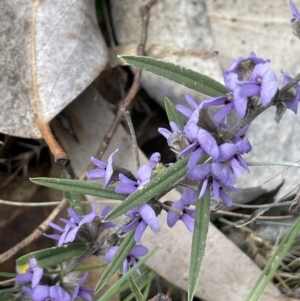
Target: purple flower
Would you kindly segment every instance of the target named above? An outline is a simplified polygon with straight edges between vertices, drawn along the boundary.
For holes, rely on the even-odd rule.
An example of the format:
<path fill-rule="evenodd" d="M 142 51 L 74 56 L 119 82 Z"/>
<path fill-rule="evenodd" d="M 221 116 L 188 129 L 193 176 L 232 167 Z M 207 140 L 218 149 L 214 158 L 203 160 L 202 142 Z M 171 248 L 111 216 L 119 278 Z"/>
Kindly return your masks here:
<path fill-rule="evenodd" d="M 172 132 L 171 133 L 168 129 L 162 128 L 158 128 L 158 132 L 164 136 L 167 140 L 167 142 L 169 146 L 173 152 L 178 153 L 180 152 L 188 146 L 189 146 L 189 143 L 185 135 L 179 128 L 177 124 L 173 122 L 170 122 L 170 126 L 172 130 Z"/>
<path fill-rule="evenodd" d="M 243 138 L 243 139 L 240 138 L 235 144 L 229 143 L 225 143 L 219 146 L 219 157 L 213 162 L 218 163 L 224 163 L 227 161 L 229 161 L 233 170 L 239 178 L 242 174 L 243 169 L 248 170 L 246 171 L 250 172 L 247 164 L 243 158 L 242 155 L 246 153 L 248 153 L 252 150 L 252 146 L 247 138 Z M 238 137 L 236 136 L 236 141 Z"/>
<path fill-rule="evenodd" d="M 29 267 L 26 273 L 23 274 L 19 273 L 18 268 L 17 270 L 18 274 L 16 278 L 16 282 L 20 284 L 23 283 L 27 282 L 31 282 L 31 287 L 34 288 L 37 286 L 41 279 L 43 275 L 43 268 L 37 266 L 37 262 L 36 258 L 30 258 L 29 261 Z"/>
<path fill-rule="evenodd" d="M 100 233 L 96 233 L 99 229 L 93 229 L 93 220 L 97 217 L 101 220 L 103 220 L 110 210 L 109 206 L 105 207 L 101 215 L 99 216 L 96 211 L 96 206 L 94 203 L 92 206 L 92 212 L 83 216 L 79 216 L 72 207 L 68 208 L 68 211 L 70 215 L 70 219 L 61 218 L 60 220 L 66 224 L 65 229 L 53 223 L 48 223 L 51 227 L 61 232 L 61 234 L 52 234 L 54 235 L 44 234 L 44 235 L 52 239 L 59 240 L 58 247 L 64 244 L 69 243 L 74 241 L 80 228 L 85 225 L 89 228 L 90 232 L 94 236 Z M 116 225 L 111 222 L 102 223 L 102 230 Z"/>
<path fill-rule="evenodd" d="M 146 164 L 142 164 L 138 169 L 137 174 L 137 180 L 135 181 L 130 179 L 124 175 L 120 173 L 119 175 L 119 179 L 122 184 L 116 187 L 115 191 L 118 193 L 123 194 L 130 194 L 136 191 L 141 189 L 150 181 L 152 173 L 152 168 Z"/>
<path fill-rule="evenodd" d="M 91 157 L 91 162 L 98 167 L 98 168 L 91 170 L 87 173 L 87 178 L 90 179 L 94 179 L 105 178 L 105 182 L 103 188 L 107 188 L 108 186 L 116 181 L 115 177 L 113 177 L 114 172 L 113 163 L 113 158 L 116 152 L 118 152 L 118 148 L 109 156 L 108 163 L 108 164 L 105 163 L 93 157 Z"/>
<path fill-rule="evenodd" d="M 271 101 L 277 91 L 278 87 L 278 81 L 274 72 L 269 69 L 269 62 L 261 64 L 257 64 L 252 71 L 251 75 L 251 79 L 248 81 L 237 82 L 237 88 L 234 92 L 234 97 L 240 97 L 242 98 L 256 96 L 260 97 L 263 106 L 267 106 Z"/>
<path fill-rule="evenodd" d="M 231 170 L 227 165 L 220 163 L 207 163 L 209 164 L 196 165 L 193 169 L 188 172 L 187 177 L 192 180 L 203 181 L 202 187 L 198 198 L 202 198 L 208 186 L 212 189 L 212 193 L 218 201 L 222 200 L 227 206 L 232 206 L 232 200 L 228 194 L 223 190 L 223 187 L 236 190 L 234 186 L 235 181 L 233 174 Z"/>
<path fill-rule="evenodd" d="M 127 273 L 128 269 L 136 264 L 136 258 L 139 257 L 146 255 L 148 253 L 148 249 L 145 247 L 141 245 L 137 245 L 133 247 L 128 256 L 124 259 L 123 264 L 123 275 Z M 119 247 L 117 246 L 113 246 L 106 252 L 105 259 L 107 262 L 111 262 L 112 259 L 116 253 Z M 141 274 L 139 269 L 136 270 L 139 275 Z"/>
<path fill-rule="evenodd" d="M 168 211 L 167 218 L 167 223 L 170 228 L 172 228 L 178 220 L 182 220 L 186 226 L 189 231 L 192 232 L 194 231 L 194 225 L 195 211 L 187 208 L 191 205 L 195 203 L 197 199 L 197 195 L 195 190 L 191 188 L 187 188 L 183 193 L 180 199 L 172 204 L 172 208 L 174 208 L 182 212 L 182 216 L 170 210 Z"/>
<path fill-rule="evenodd" d="M 82 285 L 88 276 L 88 272 L 87 274 L 86 272 L 80 280 L 78 284 L 75 288 L 73 292 L 71 300 L 74 301 L 77 297 L 81 297 L 83 299 L 87 301 L 92 301 L 93 299 L 91 295 L 93 291 L 93 289 L 92 288 L 88 288 Z"/>
<path fill-rule="evenodd" d="M 37 285 L 32 291 L 31 289 L 27 287 L 23 287 L 22 290 L 25 295 L 29 297 L 34 301 L 47 301 L 45 300 L 54 301 L 71 301 L 71 298 L 69 294 L 61 287 L 57 285 L 52 286 L 42 285 Z"/>
<path fill-rule="evenodd" d="M 299 83 L 297 83 L 285 93 L 282 98 L 287 108 L 288 108 L 294 112 L 296 115 L 298 108 L 298 103 L 300 100 L 300 87 Z M 288 74 L 282 71 L 283 77 L 283 87 L 289 83 L 292 79 Z"/>
<path fill-rule="evenodd" d="M 157 219 L 155 212 L 152 208 L 152 207 L 145 203 L 138 207 L 132 210 L 128 211 L 125 215 L 134 219 L 128 224 L 122 227 L 122 231 L 124 232 L 128 232 L 136 228 L 135 237 L 135 241 L 140 242 L 143 234 L 145 230 L 148 225 L 156 232 L 159 230 L 159 227 Z"/>

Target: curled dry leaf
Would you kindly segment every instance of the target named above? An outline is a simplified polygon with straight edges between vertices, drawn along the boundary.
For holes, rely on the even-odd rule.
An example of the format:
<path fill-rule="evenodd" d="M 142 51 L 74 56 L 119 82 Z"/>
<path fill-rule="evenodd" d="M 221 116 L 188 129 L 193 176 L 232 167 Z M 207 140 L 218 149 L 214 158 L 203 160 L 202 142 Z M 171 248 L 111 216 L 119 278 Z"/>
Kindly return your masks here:
<path fill-rule="evenodd" d="M 66 0 L 62 1 L 42 0 L 1 0 L 0 5 L 0 45 L 1 49 L 0 58 L 1 73 L 0 80 L 1 99 L 0 122 L 0 132 L 11 135 L 29 138 L 45 138 L 49 121 L 58 114 L 61 110 L 84 90 L 95 78 L 105 66 L 107 59 L 107 49 L 97 23 L 94 0 Z"/>

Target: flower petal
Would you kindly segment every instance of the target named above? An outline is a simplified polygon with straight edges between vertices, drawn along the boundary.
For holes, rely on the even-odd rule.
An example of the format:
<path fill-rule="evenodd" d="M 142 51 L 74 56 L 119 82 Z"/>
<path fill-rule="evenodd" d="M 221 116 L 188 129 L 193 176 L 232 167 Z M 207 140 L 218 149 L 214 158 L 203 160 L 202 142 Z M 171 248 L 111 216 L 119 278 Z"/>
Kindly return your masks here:
<path fill-rule="evenodd" d="M 219 149 L 217 143 L 215 139 L 210 133 L 203 129 L 198 130 L 198 134 L 197 138 L 202 149 L 214 159 L 217 159 L 219 155 Z"/>
<path fill-rule="evenodd" d="M 153 230 L 157 232 L 159 229 L 158 221 L 155 213 L 151 206 L 147 205 L 149 204 L 144 204 L 139 207 L 139 212 L 142 218 Z"/>
<path fill-rule="evenodd" d="M 184 223 L 189 231 L 192 232 L 194 231 L 194 222 L 195 222 L 193 218 L 192 218 L 188 215 L 187 214 L 183 214 L 181 217 L 181 219 Z"/>

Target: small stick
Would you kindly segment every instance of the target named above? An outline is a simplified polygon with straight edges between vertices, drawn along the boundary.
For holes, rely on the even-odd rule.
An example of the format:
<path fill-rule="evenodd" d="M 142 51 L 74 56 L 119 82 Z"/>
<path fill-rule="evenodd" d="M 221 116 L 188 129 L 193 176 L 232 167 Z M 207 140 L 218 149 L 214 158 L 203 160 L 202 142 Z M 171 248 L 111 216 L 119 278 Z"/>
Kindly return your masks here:
<path fill-rule="evenodd" d="M 64 208 L 68 201 L 67 199 L 63 199 L 60 203 L 52 212 L 45 221 L 36 228 L 31 234 L 11 248 L 7 251 L 1 254 L 0 257 L 0 264 L 4 262 L 9 259 L 19 251 L 40 237 L 49 227 L 49 222 L 53 221 L 63 208 Z"/>
<path fill-rule="evenodd" d="M 55 161 L 57 165 L 61 165 L 66 167 L 70 164 L 70 160 L 68 156 L 61 147 L 54 137 L 52 132 L 48 123 L 44 123 L 39 126 L 39 131 L 40 129 L 43 138 L 49 147 L 52 154 L 53 154 Z"/>
<path fill-rule="evenodd" d="M 132 121 L 130 116 L 130 112 L 127 110 L 123 108 L 120 110 L 122 111 L 128 125 L 128 126 L 130 133 L 133 145 L 133 146 L 135 153 L 135 157 L 137 166 L 137 170 L 140 166 L 140 162 L 138 148 L 136 137 Z"/>
<path fill-rule="evenodd" d="M 119 103 L 117 111 L 115 118 L 111 124 L 103 139 L 101 144 L 95 156 L 100 159 L 101 159 L 111 140 L 115 132 L 123 117 L 123 113 L 122 113 L 121 109 L 127 109 L 130 105 L 133 99 L 137 93 L 139 89 L 140 85 L 141 73 L 141 69 L 136 69 L 132 86 L 123 100 Z M 142 18 L 142 30 L 140 42 L 137 49 L 137 55 L 142 56 L 145 54 L 145 46 L 147 39 L 148 28 L 149 22 L 149 13 L 151 8 L 158 0 L 150 0 L 147 4 L 141 7 L 140 10 Z M 91 162 L 84 172 L 80 175 L 79 179 L 82 180 L 86 177 L 87 172 L 94 166 Z"/>

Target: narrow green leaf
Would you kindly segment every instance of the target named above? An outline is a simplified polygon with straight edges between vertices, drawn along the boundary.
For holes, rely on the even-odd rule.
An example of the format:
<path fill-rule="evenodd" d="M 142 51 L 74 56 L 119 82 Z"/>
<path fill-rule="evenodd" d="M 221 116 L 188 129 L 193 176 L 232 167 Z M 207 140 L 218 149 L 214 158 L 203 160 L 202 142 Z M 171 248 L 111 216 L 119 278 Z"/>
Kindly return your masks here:
<path fill-rule="evenodd" d="M 124 283 L 127 281 L 129 276 L 134 275 L 132 274 L 136 272 L 136 269 L 140 267 L 154 254 L 155 250 L 151 250 L 148 254 L 138 261 L 138 263 L 131 268 L 129 270 L 126 274 L 121 276 L 103 295 L 96 301 L 105 301 L 107 300 L 116 294 L 121 292 L 129 288 L 128 283 Z M 148 268 L 144 266 L 143 269 L 140 269 L 143 275 L 143 270 Z"/>
<path fill-rule="evenodd" d="M 106 217 L 105 220 L 110 220 L 114 219 L 132 209 L 144 203 L 166 191 L 171 187 L 175 187 L 179 183 L 186 177 L 187 169 L 187 162 L 190 157 L 185 157 L 163 171 L 163 172 L 156 176 L 147 184 L 141 189 L 130 195 L 119 205 L 112 210 Z"/>
<path fill-rule="evenodd" d="M 202 264 L 203 259 L 205 251 L 206 243 L 207 236 L 210 218 L 210 193 L 209 189 L 207 189 L 203 198 L 196 201 L 195 222 L 194 231 L 192 240 L 191 255 L 189 273 L 188 296 L 188 301 L 192 301 L 193 297 L 198 285 Z"/>
<path fill-rule="evenodd" d="M 136 300 L 139 301 L 143 301 L 144 299 L 144 297 L 139 288 L 134 280 L 132 276 L 130 277 L 129 278 L 129 282 L 131 291 L 134 293 L 135 297 Z"/>
<path fill-rule="evenodd" d="M 268 262 L 252 289 L 247 297 L 246 301 L 252 300 L 254 301 L 259 300 L 264 290 L 268 284 L 274 276 L 279 266 L 293 244 L 300 230 L 300 219 L 299 217 L 293 226 L 286 235 L 279 245 L 276 250 L 271 257 Z M 256 295 L 254 294 L 257 289 Z M 264 281 L 262 281 L 264 277 Z"/>
<path fill-rule="evenodd" d="M 0 276 L 9 278 L 13 278 L 16 277 L 17 274 L 15 273 L 1 272 L 0 270 Z"/>
<path fill-rule="evenodd" d="M 80 196 L 76 193 L 68 192 L 69 191 L 64 191 L 64 198 L 69 200 L 71 204 L 71 205 L 75 211 L 79 216 L 83 216 L 84 215 L 79 197 Z M 62 178 L 67 179 L 71 179 L 71 177 L 66 170 L 63 170 L 62 173 Z"/>
<path fill-rule="evenodd" d="M 144 69 L 151 72 L 176 82 L 180 84 L 205 94 L 214 97 L 220 96 L 225 94 L 228 92 L 224 85 L 205 75 L 172 63 L 165 62 L 148 57 L 140 56 L 121 56 L 119 57 L 128 64 L 138 68 Z"/>
<path fill-rule="evenodd" d="M 87 245 L 80 243 L 75 243 L 73 244 L 66 245 L 59 247 L 54 247 L 33 252 L 29 253 L 17 259 L 16 262 L 18 269 L 19 273 L 25 273 L 29 266 L 29 258 L 36 258 L 38 266 L 43 268 L 61 263 L 71 259 L 82 254 L 87 250 Z"/>
<path fill-rule="evenodd" d="M 44 186 L 68 192 L 82 194 L 96 196 L 111 199 L 119 200 L 123 200 L 127 197 L 124 195 L 122 195 L 115 192 L 113 187 L 109 187 L 104 190 L 98 183 L 76 180 L 65 179 L 55 178 L 44 178 L 31 178 L 30 180 L 34 183 Z"/>
<path fill-rule="evenodd" d="M 131 230 L 127 235 L 119 247 L 115 255 L 112 260 L 108 265 L 97 284 L 95 288 L 95 293 L 98 293 L 101 289 L 121 266 L 124 260 L 128 255 L 134 246 L 135 246 L 136 242 L 134 238 L 135 230 Z"/>
<path fill-rule="evenodd" d="M 184 126 L 184 123 L 180 114 L 176 109 L 174 105 L 170 100 L 169 98 L 165 97 L 164 100 L 165 107 L 167 115 L 169 122 L 173 121 L 174 122 L 178 125 L 181 130 L 183 130 Z"/>
<path fill-rule="evenodd" d="M 0 296 L 0 300 L 3 301 L 12 301 L 16 300 L 16 295 L 15 295 L 11 293 L 6 292 L 2 293 L 1 291 Z"/>

